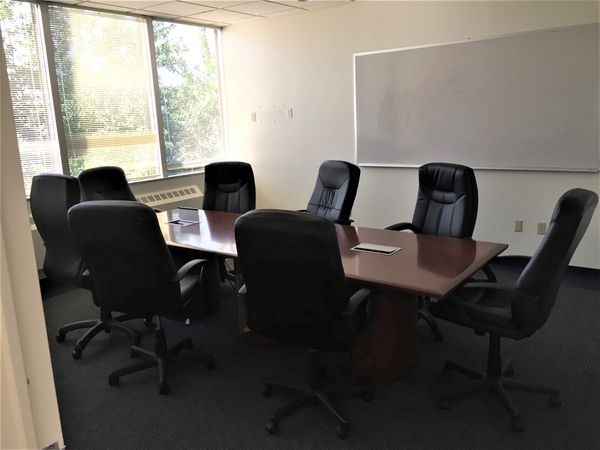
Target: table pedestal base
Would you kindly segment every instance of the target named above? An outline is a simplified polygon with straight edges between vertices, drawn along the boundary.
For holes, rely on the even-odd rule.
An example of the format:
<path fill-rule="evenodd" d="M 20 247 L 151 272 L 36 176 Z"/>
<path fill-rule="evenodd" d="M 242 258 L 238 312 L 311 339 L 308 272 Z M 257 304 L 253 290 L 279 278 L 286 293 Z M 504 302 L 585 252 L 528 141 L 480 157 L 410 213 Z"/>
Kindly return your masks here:
<path fill-rule="evenodd" d="M 416 329 L 418 314 L 418 301 L 417 296 L 386 290 L 377 293 L 375 299 L 376 312 L 366 331 L 357 341 L 352 351 L 353 371 L 357 376 L 380 381 L 394 381 L 411 371 L 414 367 L 416 360 Z"/>

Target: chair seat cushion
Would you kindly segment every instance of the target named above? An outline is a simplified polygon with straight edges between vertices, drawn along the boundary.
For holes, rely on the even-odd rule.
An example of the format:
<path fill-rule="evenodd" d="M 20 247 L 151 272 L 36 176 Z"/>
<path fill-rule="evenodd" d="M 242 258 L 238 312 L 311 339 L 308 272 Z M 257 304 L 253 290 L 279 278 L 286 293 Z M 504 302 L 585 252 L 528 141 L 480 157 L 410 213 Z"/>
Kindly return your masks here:
<path fill-rule="evenodd" d="M 430 305 L 430 313 L 438 318 L 479 330 L 517 339 L 526 338 L 529 334 L 519 327 L 512 314 L 512 304 L 513 296 L 504 291 L 498 291 L 482 288 L 480 289 L 461 289 L 444 299 Z"/>

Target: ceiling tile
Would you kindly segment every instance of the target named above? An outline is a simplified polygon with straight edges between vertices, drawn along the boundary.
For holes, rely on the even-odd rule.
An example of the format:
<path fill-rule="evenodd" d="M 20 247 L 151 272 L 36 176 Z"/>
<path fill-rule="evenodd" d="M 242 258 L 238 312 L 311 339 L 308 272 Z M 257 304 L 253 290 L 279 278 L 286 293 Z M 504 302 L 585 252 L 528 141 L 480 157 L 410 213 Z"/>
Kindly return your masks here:
<path fill-rule="evenodd" d="M 226 8 L 227 10 L 231 11 L 257 15 L 266 15 L 274 13 L 291 9 L 295 9 L 288 6 L 281 4 L 262 1 L 254 1 L 256 2 L 247 3 L 235 6 L 231 6 Z"/>
<path fill-rule="evenodd" d="M 131 8 L 117 7 L 119 6 L 109 5 L 103 4 L 98 2 L 84 1 L 85 2 L 77 3 L 78 7 L 79 6 L 90 8 L 113 11 L 118 12 L 127 12 L 131 10 Z"/>
<path fill-rule="evenodd" d="M 306 10 L 301 9 L 297 8 L 287 8 L 289 9 L 268 14 L 264 14 L 265 17 L 270 18 L 280 17 L 295 14 L 306 13 Z"/>
<path fill-rule="evenodd" d="M 195 15 L 192 17 L 199 19 L 206 19 L 214 22 L 225 23 L 231 23 L 254 18 L 254 16 L 245 14 L 238 13 L 230 11 L 222 10 L 215 10 L 204 13 Z"/>
<path fill-rule="evenodd" d="M 304 9 L 309 10 L 324 8 L 326 7 L 339 6 L 349 3 L 352 0 L 343 0 L 323 1 L 317 0 L 303 1 L 277 0 L 275 0 L 279 3 Z"/>
<path fill-rule="evenodd" d="M 206 0 L 208 1 L 200 0 L 185 0 L 191 3 L 200 4 L 208 6 L 215 8 L 219 8 L 221 9 L 246 3 L 252 2 L 252 0 L 236 0 L 238 1 L 224 0 L 221 1 L 217 0 Z"/>
<path fill-rule="evenodd" d="M 142 9 L 155 12 L 168 14 L 178 16 L 187 16 L 192 15 L 211 10 L 211 7 L 179 1 L 172 1 L 154 6 L 147 7 Z"/>
<path fill-rule="evenodd" d="M 167 2 L 167 0 L 155 0 L 151 1 L 147 0 L 101 0 L 101 3 L 108 5 L 112 5 L 131 9 L 129 10 L 138 9 L 142 9 Z"/>
<path fill-rule="evenodd" d="M 164 18 L 171 19 L 178 17 L 179 16 L 164 13 L 160 13 L 147 10 L 130 10 L 129 12 L 132 14 L 136 14 L 140 15 L 149 16 L 160 18 Z"/>

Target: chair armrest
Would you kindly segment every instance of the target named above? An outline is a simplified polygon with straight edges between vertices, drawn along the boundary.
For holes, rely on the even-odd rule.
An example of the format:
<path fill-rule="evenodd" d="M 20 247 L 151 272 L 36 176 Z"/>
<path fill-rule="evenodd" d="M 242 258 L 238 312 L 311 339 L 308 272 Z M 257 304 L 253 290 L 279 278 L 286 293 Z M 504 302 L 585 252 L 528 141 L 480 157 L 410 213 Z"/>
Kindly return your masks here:
<path fill-rule="evenodd" d="M 246 295 L 247 293 L 247 289 L 245 284 L 239 289 L 238 293 L 241 295 Z"/>
<path fill-rule="evenodd" d="M 370 289 L 362 288 L 355 292 L 349 300 L 346 306 L 342 311 L 341 314 L 345 316 L 349 316 L 354 315 L 359 306 L 360 306 L 371 296 L 372 292 Z"/>
<path fill-rule="evenodd" d="M 389 226 L 384 229 L 388 230 L 399 231 L 405 230 L 409 230 L 413 232 L 414 233 L 418 233 L 418 229 L 411 223 L 407 222 L 400 222 L 402 223 L 397 223 Z"/>
<path fill-rule="evenodd" d="M 174 277 L 174 281 L 180 281 L 192 270 L 197 267 L 202 268 L 206 260 L 204 259 L 195 259 L 188 262 L 181 267 L 179 269 Z"/>

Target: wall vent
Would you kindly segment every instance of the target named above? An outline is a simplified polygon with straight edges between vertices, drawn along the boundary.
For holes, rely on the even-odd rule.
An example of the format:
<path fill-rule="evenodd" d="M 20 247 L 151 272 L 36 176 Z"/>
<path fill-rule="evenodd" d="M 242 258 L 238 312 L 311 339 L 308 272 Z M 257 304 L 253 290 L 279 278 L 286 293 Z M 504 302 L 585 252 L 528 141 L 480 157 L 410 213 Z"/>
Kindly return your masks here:
<path fill-rule="evenodd" d="M 172 189 L 152 192 L 144 193 L 137 196 L 136 197 L 139 202 L 146 204 L 152 207 L 167 203 L 171 203 L 203 197 L 203 194 L 198 185 L 189 185 Z"/>

